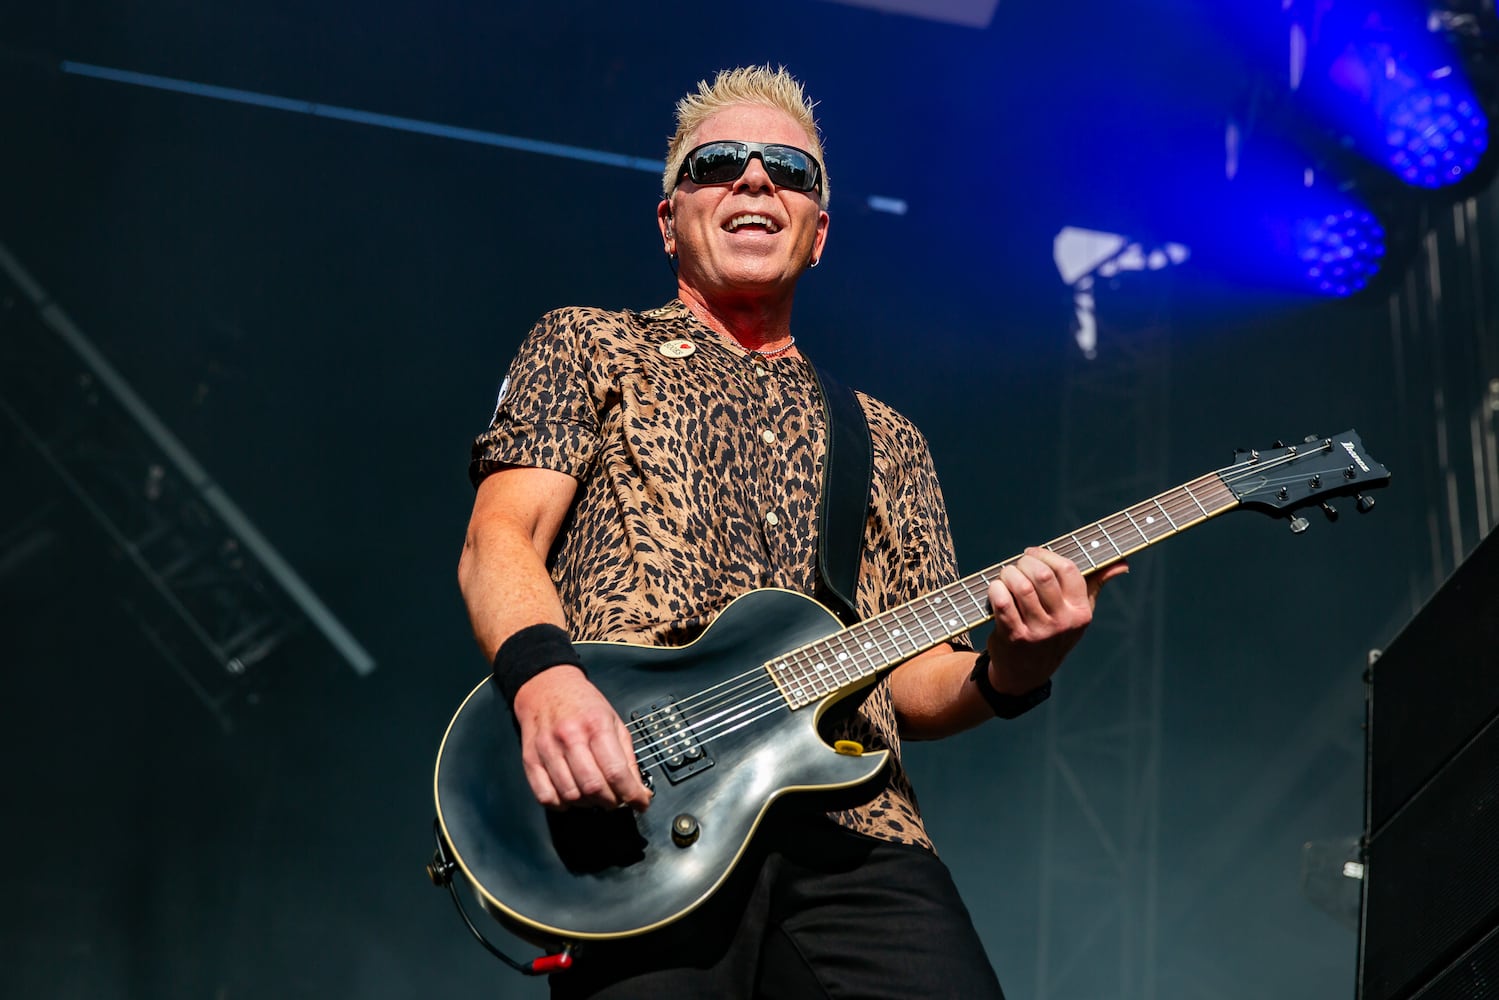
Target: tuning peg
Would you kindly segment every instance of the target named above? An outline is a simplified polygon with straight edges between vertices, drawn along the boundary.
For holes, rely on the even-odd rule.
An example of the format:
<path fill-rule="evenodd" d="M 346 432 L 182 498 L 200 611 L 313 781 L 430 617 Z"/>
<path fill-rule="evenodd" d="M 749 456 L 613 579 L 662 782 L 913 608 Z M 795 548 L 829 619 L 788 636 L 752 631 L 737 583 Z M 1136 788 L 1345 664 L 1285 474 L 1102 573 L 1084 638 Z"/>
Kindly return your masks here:
<path fill-rule="evenodd" d="M 1293 534 L 1299 534 L 1305 532 L 1309 526 L 1308 520 L 1303 516 L 1296 516 L 1290 520 L 1289 525 L 1290 529 Z"/>
<path fill-rule="evenodd" d="M 1357 510 L 1361 513 L 1366 513 L 1373 509 L 1375 505 L 1375 498 L 1363 494 L 1358 494 L 1356 502 Z"/>
<path fill-rule="evenodd" d="M 1277 439 L 1272 443 L 1272 447 L 1277 448 L 1282 448 L 1286 446 L 1283 440 Z"/>
<path fill-rule="evenodd" d="M 1303 443 L 1312 444 L 1321 440 L 1321 435 L 1308 435 L 1303 439 Z"/>
<path fill-rule="evenodd" d="M 1338 517 L 1338 510 L 1330 502 L 1323 502 L 1319 505 L 1330 522 L 1335 522 Z"/>

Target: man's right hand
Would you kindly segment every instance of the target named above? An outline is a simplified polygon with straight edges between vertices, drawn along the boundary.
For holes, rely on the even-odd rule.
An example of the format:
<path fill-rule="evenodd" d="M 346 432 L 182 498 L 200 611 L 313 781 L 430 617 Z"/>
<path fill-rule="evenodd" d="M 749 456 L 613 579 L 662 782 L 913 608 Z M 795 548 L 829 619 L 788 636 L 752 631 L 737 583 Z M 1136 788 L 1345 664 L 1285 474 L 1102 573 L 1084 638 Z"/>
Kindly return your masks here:
<path fill-rule="evenodd" d="M 593 805 L 612 809 L 624 803 L 642 811 L 649 806 L 651 795 L 640 778 L 631 737 L 616 711 L 578 668 L 562 664 L 543 671 L 519 687 L 513 708 L 520 726 L 523 761 L 528 781 L 539 803 L 553 810 Z"/>

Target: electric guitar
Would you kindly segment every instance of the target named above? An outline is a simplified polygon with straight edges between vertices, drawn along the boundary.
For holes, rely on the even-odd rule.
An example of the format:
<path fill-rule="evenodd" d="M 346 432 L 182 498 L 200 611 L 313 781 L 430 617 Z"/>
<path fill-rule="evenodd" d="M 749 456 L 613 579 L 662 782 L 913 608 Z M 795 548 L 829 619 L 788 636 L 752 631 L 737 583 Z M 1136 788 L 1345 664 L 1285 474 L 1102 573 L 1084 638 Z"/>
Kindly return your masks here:
<path fill-rule="evenodd" d="M 693 643 L 668 648 L 599 642 L 578 643 L 588 674 L 632 732 L 637 762 L 654 798 L 649 809 L 547 811 L 536 803 L 523 772 L 519 742 L 508 708 L 488 678 L 470 692 L 449 725 L 435 764 L 435 793 L 440 842 L 490 914 L 521 936 L 553 944 L 639 935 L 681 918 L 707 899 L 732 871 L 772 802 L 785 794 L 846 789 L 874 778 L 886 763 L 889 751 L 865 752 L 856 744 L 827 745 L 818 734 L 818 719 L 832 706 L 905 660 L 991 620 L 987 584 L 1017 556 L 846 628 L 825 607 L 806 596 L 778 589 L 754 590 L 734 600 Z M 1358 436 L 1351 431 L 1293 446 L 1237 453 L 1234 463 L 1051 541 L 1046 547 L 1073 560 L 1087 574 L 1238 506 L 1292 518 L 1293 531 L 1306 528 L 1297 510 L 1319 503 L 1334 517 L 1329 499 L 1354 494 L 1360 512 L 1374 506 L 1366 491 L 1386 485 L 1390 473 L 1366 453 Z"/>

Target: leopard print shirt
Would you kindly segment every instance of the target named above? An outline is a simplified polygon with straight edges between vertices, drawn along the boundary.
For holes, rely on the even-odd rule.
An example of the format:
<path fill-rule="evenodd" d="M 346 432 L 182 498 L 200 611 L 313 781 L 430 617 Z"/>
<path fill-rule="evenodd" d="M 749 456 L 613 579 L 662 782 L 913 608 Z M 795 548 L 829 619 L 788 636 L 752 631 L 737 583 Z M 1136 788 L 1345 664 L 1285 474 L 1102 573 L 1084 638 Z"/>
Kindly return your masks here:
<path fill-rule="evenodd" d="M 734 598 L 754 588 L 778 587 L 810 595 L 815 591 L 818 501 L 826 430 L 814 371 L 803 359 L 752 355 L 698 322 L 681 302 L 645 312 L 566 308 L 545 315 L 522 344 L 509 369 L 491 425 L 474 443 L 469 475 L 475 485 L 506 464 L 541 467 L 568 474 L 581 486 L 548 560 L 574 638 L 665 645 L 689 643 Z M 872 438 L 874 473 L 856 601 L 861 617 L 905 602 L 958 577 L 945 508 L 926 442 L 916 427 L 890 407 L 860 393 Z M 871 687 L 833 735 L 894 752 L 882 786 L 865 801 L 829 815 L 857 833 L 932 849 L 900 758 L 900 742 L 887 679 Z"/>

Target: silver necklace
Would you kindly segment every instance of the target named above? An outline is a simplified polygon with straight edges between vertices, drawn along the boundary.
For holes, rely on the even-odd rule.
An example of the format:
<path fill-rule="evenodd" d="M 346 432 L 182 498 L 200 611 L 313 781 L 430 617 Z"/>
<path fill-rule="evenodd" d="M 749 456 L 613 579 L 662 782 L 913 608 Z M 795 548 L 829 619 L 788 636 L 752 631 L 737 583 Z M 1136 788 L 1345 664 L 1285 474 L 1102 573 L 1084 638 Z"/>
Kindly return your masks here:
<path fill-rule="evenodd" d="M 795 338 L 793 334 L 787 344 L 773 350 L 753 350 L 752 353 L 764 358 L 772 358 L 785 353 L 791 349 L 795 343 Z"/>

